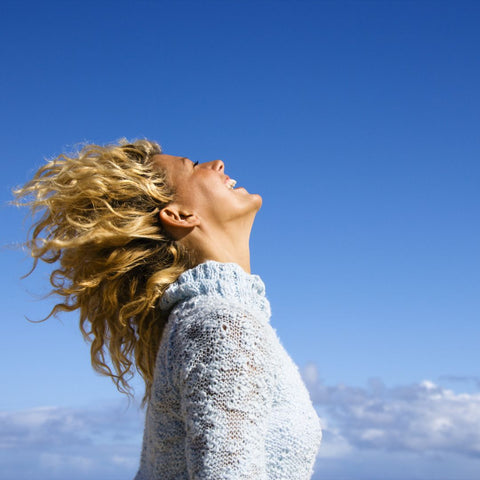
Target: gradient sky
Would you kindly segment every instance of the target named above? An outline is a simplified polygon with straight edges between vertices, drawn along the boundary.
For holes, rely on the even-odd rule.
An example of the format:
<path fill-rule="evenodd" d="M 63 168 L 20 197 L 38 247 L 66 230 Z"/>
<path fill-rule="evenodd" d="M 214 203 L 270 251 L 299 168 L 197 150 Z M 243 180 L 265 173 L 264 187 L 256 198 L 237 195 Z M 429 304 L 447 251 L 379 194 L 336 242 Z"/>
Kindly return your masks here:
<path fill-rule="evenodd" d="M 17 245 L 27 235 L 21 211 L 8 205 L 12 187 L 24 183 L 44 161 L 82 142 L 110 143 L 122 137 L 155 139 L 167 152 L 201 161 L 223 159 L 227 173 L 250 191 L 261 193 L 264 202 L 252 232 L 252 272 L 262 276 L 273 309 L 272 325 L 303 374 L 324 425 L 324 441 L 317 460 L 315 480 L 474 480 L 480 470 L 479 182 L 480 178 L 480 3 L 464 1 L 113 1 L 3 2 L 0 11 L 2 187 L 1 274 L 3 329 L 0 344 L 4 381 L 0 402 L 1 462 L 9 480 L 79 478 L 132 479 L 139 459 L 143 414 L 134 403 L 129 409 L 110 381 L 91 372 L 88 347 L 82 340 L 74 313 L 36 325 L 25 320 L 45 317 L 53 300 L 37 300 L 48 291 L 46 268 L 21 281 L 31 264 Z"/>

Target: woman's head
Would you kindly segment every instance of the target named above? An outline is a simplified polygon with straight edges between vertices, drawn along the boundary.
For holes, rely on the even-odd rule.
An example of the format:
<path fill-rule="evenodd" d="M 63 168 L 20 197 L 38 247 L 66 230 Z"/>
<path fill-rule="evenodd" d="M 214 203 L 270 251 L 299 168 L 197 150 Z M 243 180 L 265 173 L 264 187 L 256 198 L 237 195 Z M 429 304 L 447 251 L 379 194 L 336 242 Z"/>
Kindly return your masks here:
<path fill-rule="evenodd" d="M 262 198 L 257 194 L 251 194 L 244 188 L 235 188 L 235 181 L 225 174 L 224 164 L 220 159 L 204 163 L 194 162 L 187 158 L 160 153 L 152 157 L 152 164 L 165 173 L 167 180 L 175 189 L 174 199 L 160 211 L 160 218 L 163 226 L 173 238 L 180 240 L 201 259 L 211 259 L 221 261 L 238 260 L 237 255 L 238 251 L 248 246 L 248 240 L 255 215 L 262 205 Z"/>
<path fill-rule="evenodd" d="M 246 216 L 253 218 L 261 206 L 262 200 L 258 194 L 251 194 L 243 187 L 235 188 L 236 181 L 226 175 L 224 163 L 220 160 L 216 160 L 204 163 L 194 162 L 187 158 L 162 154 L 155 155 L 152 159 L 153 164 L 166 173 L 168 181 L 175 186 L 175 198 L 173 203 L 179 211 L 184 210 L 195 217 L 196 223 L 203 221 L 211 223 L 217 223 L 223 227 L 228 224 Z M 161 215 L 162 220 L 168 216 Z"/>
<path fill-rule="evenodd" d="M 30 240 L 26 243 L 34 259 L 34 268 L 39 259 L 55 265 L 50 277 L 52 292 L 62 297 L 49 316 L 61 311 L 80 310 L 80 326 L 84 336 L 91 341 L 92 365 L 98 372 L 111 376 L 121 391 L 129 390 L 128 381 L 136 367 L 146 381 L 146 395 L 151 387 L 156 353 L 166 319 L 155 311 L 155 305 L 165 290 L 185 270 L 195 265 L 195 255 L 166 231 L 160 220 L 160 212 L 175 200 L 175 188 L 167 179 L 166 172 L 151 160 L 156 155 L 162 155 L 158 144 L 145 140 L 131 143 L 122 140 L 119 144 L 103 146 L 86 145 L 75 155 L 61 155 L 40 168 L 31 181 L 16 191 L 17 204 L 30 206 L 34 219 Z"/>

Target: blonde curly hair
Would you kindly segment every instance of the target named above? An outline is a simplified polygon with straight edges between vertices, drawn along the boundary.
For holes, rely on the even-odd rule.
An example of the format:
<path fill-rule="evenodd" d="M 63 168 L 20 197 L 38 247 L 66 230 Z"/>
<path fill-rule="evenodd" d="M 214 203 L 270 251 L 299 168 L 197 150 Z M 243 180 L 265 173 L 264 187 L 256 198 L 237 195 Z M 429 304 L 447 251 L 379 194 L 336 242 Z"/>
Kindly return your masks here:
<path fill-rule="evenodd" d="M 39 169 L 28 183 L 14 191 L 16 204 L 29 206 L 34 221 L 26 245 L 35 261 L 29 274 L 34 270 L 39 260 L 56 265 L 50 275 L 51 293 L 64 297 L 53 308 L 45 320 L 62 311 L 80 310 L 80 329 L 85 339 L 91 342 L 91 363 L 97 372 L 111 377 L 119 391 L 131 395 L 129 382 L 137 369 L 145 382 L 144 405 L 151 392 L 156 354 L 167 318 L 154 308 L 166 289 L 181 273 L 195 265 L 194 257 L 184 246 L 170 237 L 162 227 L 159 218 L 159 211 L 174 199 L 175 191 L 167 182 L 165 173 L 152 165 L 151 158 L 162 151 L 156 142 L 141 140 L 130 142 L 123 138 L 116 144 L 102 146 L 90 144 L 84 146 L 73 156 L 62 154 Z"/>

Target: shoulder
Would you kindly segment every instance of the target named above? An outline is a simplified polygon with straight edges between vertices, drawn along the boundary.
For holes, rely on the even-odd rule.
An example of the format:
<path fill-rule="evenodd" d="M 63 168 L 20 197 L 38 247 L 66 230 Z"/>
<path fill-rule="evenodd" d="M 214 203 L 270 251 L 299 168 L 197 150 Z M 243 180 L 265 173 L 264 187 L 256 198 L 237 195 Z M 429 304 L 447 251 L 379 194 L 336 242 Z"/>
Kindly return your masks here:
<path fill-rule="evenodd" d="M 172 309 L 172 313 L 182 317 L 189 316 L 195 311 L 205 313 L 213 313 L 227 309 L 233 313 L 251 311 L 249 303 L 244 301 L 240 298 L 236 298 L 234 295 L 230 296 L 205 294 L 206 295 L 199 295 L 179 303 Z"/>
<path fill-rule="evenodd" d="M 260 335 L 264 327 L 264 322 L 250 310 L 238 302 L 222 297 L 205 296 L 179 305 L 171 312 L 169 320 L 174 326 L 173 333 L 173 339 L 185 343 L 206 341 L 218 343 L 231 341 L 237 338 Z"/>

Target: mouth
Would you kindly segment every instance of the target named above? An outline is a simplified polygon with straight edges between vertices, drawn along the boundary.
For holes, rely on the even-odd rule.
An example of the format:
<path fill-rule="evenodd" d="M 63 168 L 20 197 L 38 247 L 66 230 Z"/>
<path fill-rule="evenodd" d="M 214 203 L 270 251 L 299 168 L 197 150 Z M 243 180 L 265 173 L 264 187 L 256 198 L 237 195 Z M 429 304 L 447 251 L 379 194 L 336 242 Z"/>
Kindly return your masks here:
<path fill-rule="evenodd" d="M 233 190 L 237 182 L 237 181 L 228 177 L 227 178 L 225 182 L 225 186 L 226 184 L 227 188 Z"/>

